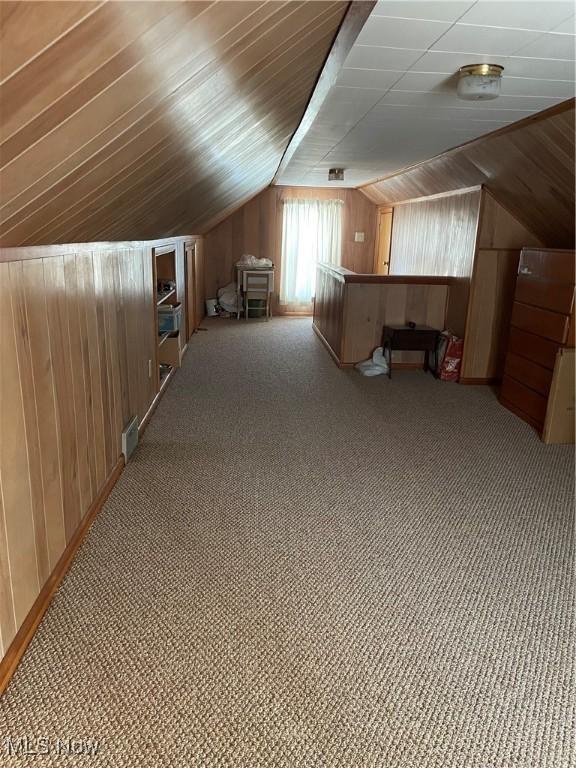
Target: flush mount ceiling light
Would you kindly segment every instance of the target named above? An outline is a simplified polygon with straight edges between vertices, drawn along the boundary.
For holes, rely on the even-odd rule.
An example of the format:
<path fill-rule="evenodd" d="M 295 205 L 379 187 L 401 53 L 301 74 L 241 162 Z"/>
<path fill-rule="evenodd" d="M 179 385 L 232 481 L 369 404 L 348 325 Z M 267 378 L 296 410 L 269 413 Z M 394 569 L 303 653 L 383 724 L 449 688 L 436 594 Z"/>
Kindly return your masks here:
<path fill-rule="evenodd" d="M 489 100 L 497 98 L 500 94 L 501 80 L 502 74 L 504 67 L 493 64 L 475 64 L 461 67 L 459 70 L 459 77 L 457 89 L 457 94 L 459 98 L 466 100 Z"/>
<path fill-rule="evenodd" d="M 344 169 L 340 168 L 333 168 L 329 169 L 328 178 L 329 181 L 344 181 Z"/>

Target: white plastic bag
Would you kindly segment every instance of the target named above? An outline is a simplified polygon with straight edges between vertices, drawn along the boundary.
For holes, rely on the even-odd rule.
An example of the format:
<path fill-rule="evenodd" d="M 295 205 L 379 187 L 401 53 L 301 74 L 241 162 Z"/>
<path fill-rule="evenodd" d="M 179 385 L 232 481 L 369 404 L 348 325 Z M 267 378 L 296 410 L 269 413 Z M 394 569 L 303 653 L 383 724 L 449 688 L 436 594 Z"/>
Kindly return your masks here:
<path fill-rule="evenodd" d="M 375 349 L 373 353 L 372 358 L 361 362 L 355 365 L 355 369 L 359 371 L 364 376 L 374 376 L 386 374 L 388 373 L 388 365 L 383 353 L 383 348 L 380 346 Z"/>

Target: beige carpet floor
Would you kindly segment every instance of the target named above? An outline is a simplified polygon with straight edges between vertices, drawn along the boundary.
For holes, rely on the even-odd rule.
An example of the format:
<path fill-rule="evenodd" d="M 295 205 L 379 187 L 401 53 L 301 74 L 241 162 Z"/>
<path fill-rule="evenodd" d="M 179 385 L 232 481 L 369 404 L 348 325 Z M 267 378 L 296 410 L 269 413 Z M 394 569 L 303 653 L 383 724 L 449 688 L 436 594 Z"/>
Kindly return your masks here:
<path fill-rule="evenodd" d="M 198 334 L 134 456 L 98 518 L 0 704 L 1 764 L 152 768 L 199 766 L 210 768 L 564 768 L 574 765 L 571 740 L 574 730 L 572 658 L 574 635 L 572 608 L 573 450 L 567 446 L 545 447 L 529 427 L 499 405 L 492 389 L 441 383 L 418 371 L 398 372 L 391 381 L 337 369 L 305 320 L 275 319 L 269 323 L 207 321 L 209 332 Z M 6 738 L 49 739 L 50 756 L 10 758 Z M 100 741 L 97 756 L 63 756 L 69 738 Z"/>

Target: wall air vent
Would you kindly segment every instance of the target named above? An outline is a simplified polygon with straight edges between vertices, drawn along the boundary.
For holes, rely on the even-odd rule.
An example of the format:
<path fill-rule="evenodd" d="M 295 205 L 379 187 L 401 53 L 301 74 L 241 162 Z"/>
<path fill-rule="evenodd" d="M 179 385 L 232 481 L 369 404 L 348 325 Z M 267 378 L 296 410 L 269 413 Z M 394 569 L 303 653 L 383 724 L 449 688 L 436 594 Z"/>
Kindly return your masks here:
<path fill-rule="evenodd" d="M 122 433 L 122 452 L 124 455 L 126 463 L 138 445 L 138 417 L 134 416 L 126 426 Z"/>

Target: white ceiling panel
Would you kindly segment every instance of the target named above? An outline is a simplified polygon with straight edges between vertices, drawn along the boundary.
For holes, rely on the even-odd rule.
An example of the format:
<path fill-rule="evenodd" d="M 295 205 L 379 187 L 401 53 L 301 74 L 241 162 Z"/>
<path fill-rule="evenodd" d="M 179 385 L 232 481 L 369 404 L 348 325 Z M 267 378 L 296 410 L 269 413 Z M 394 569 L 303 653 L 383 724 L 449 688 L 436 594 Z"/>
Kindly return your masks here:
<path fill-rule="evenodd" d="M 338 77 L 337 85 L 342 85 L 366 89 L 374 89 L 385 92 L 405 74 L 401 71 L 393 70 L 377 70 L 355 69 L 345 67 L 342 69 Z"/>
<path fill-rule="evenodd" d="M 429 0 L 381 0 L 375 7 L 317 117 L 280 178 L 279 183 L 309 186 L 359 186 L 397 171 L 559 103 L 575 94 L 573 5 L 565 0 L 532 1 L 500 0 L 464 0 L 456 2 Z M 457 72 L 461 66 L 484 62 L 504 66 L 501 97 L 489 102 L 468 102 L 457 99 Z M 326 181 L 329 167 L 344 167 L 346 181 L 336 184 Z"/>
<path fill-rule="evenodd" d="M 575 83 L 571 81 L 559 81 L 507 76 L 507 70 L 505 69 L 501 90 L 502 96 L 518 96 L 557 99 L 566 99 L 574 96 Z M 452 100 L 457 81 L 457 76 L 453 74 L 416 72 L 410 71 L 403 75 L 392 87 L 392 91 L 401 90 L 451 94 Z M 479 109 L 489 105 L 485 103 L 477 102 Z"/>
<path fill-rule="evenodd" d="M 420 106 L 424 108 L 431 107 L 449 107 L 457 109 L 462 109 L 489 114 L 494 110 L 507 110 L 533 112 L 542 110 L 561 102 L 563 98 L 543 98 L 534 96 L 511 96 L 503 95 L 491 102 L 481 102 L 473 101 L 467 102 L 455 100 L 453 94 L 448 91 L 442 93 L 431 91 L 427 92 L 407 91 L 392 89 L 378 103 L 378 108 L 387 104 Z"/>
<path fill-rule="evenodd" d="M 354 45 L 345 63 L 345 68 L 356 68 L 406 71 L 426 52 L 421 50 L 401 49 L 403 48 Z"/>
<path fill-rule="evenodd" d="M 538 38 L 541 33 L 536 31 L 530 31 L 518 29 L 476 26 L 457 23 L 452 26 L 436 43 L 431 46 L 432 50 L 449 51 L 467 53 L 508 55 Z"/>
<path fill-rule="evenodd" d="M 573 35 L 553 33 L 546 33 L 514 52 L 516 56 L 544 59 L 562 59 L 570 61 L 574 61 L 574 39 Z"/>
<path fill-rule="evenodd" d="M 380 0 L 373 11 L 371 16 L 382 16 L 451 22 L 455 22 L 470 8 L 474 5 L 474 0 L 443 0 L 438 1 L 426 0 Z"/>
<path fill-rule="evenodd" d="M 557 0 L 553 2 L 548 2 L 541 0 L 497 0 L 479 0 L 460 18 L 461 22 L 483 26 L 548 31 L 574 14 L 574 4 L 569 0 Z"/>
<path fill-rule="evenodd" d="M 450 52 L 428 51 L 418 61 L 416 65 L 410 68 L 411 71 L 428 72 L 436 72 L 448 74 L 457 72 L 460 66 L 477 63 L 490 63 L 499 64 L 505 68 L 504 76 L 524 77 L 538 79 L 563 80 L 573 81 L 575 69 L 573 61 L 543 59 L 532 59 L 523 57 L 505 56 L 496 56 L 472 54 L 465 54 Z"/>
<path fill-rule="evenodd" d="M 572 16 L 572 17 L 566 20 L 554 28 L 554 32 L 564 33 L 574 35 L 576 32 L 576 16 Z"/>
<path fill-rule="evenodd" d="M 426 50 L 446 32 L 452 25 L 448 22 L 413 20 L 382 17 L 377 16 L 370 19 L 370 23 L 366 25 L 356 40 L 358 44 L 384 47 L 389 46 Z"/>

